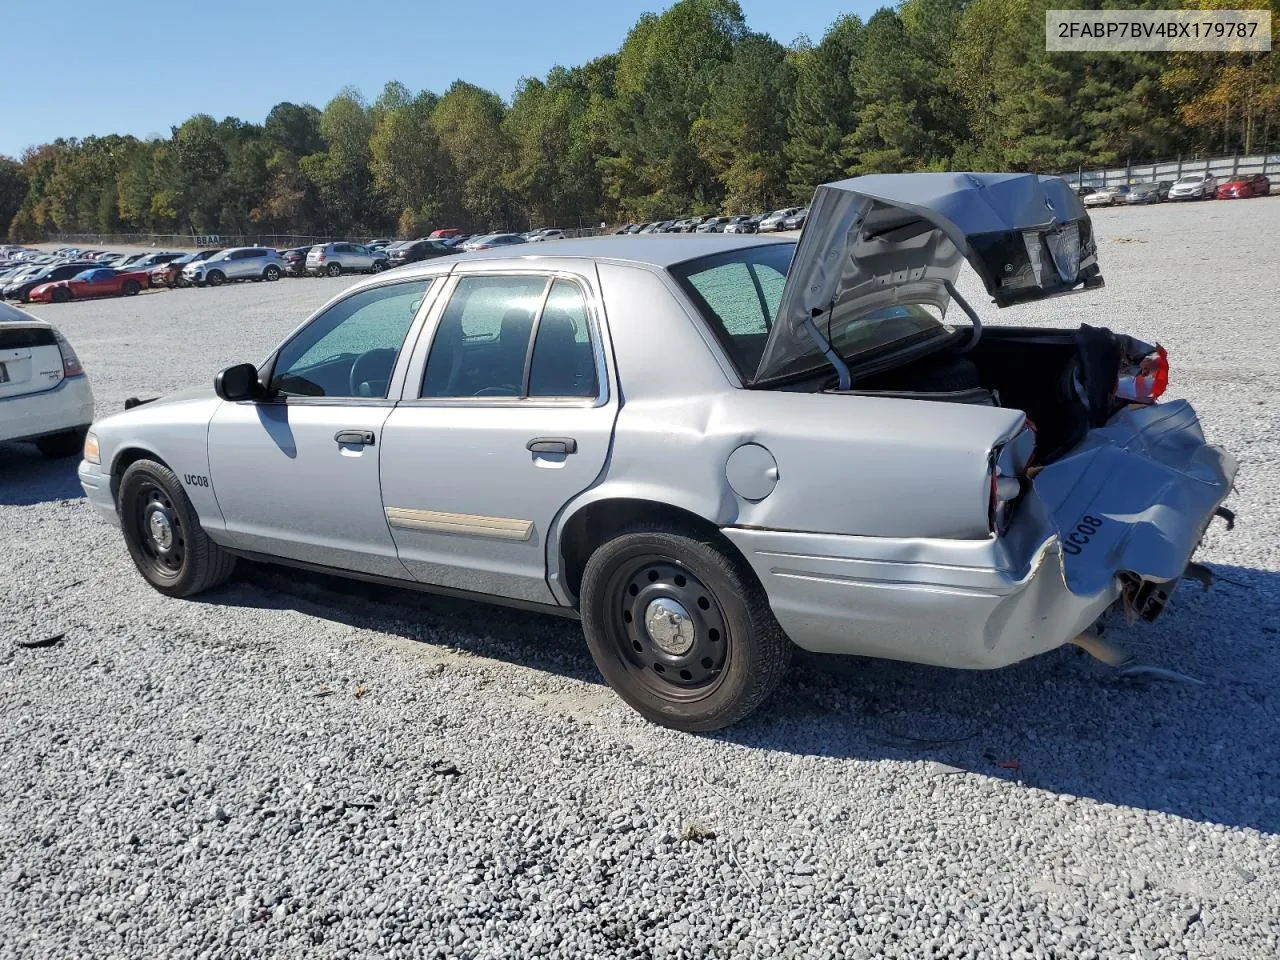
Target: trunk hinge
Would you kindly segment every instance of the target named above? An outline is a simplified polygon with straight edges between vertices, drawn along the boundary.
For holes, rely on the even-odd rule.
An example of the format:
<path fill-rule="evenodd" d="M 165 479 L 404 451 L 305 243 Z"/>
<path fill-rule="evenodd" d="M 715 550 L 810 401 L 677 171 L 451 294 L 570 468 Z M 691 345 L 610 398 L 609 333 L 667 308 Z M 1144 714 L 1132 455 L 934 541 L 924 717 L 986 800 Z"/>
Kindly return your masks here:
<path fill-rule="evenodd" d="M 843 359 L 833 348 L 829 339 L 825 338 L 818 329 L 814 320 L 826 313 L 829 317 L 834 308 L 834 300 L 825 312 L 815 307 L 809 316 L 804 319 L 803 324 L 806 331 L 814 343 L 832 365 L 836 371 L 838 379 L 838 390 L 847 391 L 852 388 L 852 375 L 847 365 Z"/>

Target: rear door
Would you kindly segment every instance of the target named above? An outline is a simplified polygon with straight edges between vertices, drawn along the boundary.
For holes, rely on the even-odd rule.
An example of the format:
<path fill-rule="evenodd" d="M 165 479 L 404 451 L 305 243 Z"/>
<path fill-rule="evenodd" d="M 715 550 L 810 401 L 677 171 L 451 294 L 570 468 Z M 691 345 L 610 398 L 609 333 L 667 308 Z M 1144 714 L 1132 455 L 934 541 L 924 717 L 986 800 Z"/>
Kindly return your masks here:
<path fill-rule="evenodd" d="M 589 273 L 477 272 L 455 277 L 427 323 L 406 379 L 403 397 L 383 427 L 382 482 L 384 509 L 403 564 L 420 581 L 451 588 L 543 603 L 556 602 L 547 583 L 546 534 L 566 501 L 595 482 L 608 457 L 618 402 L 611 380 L 593 268 Z"/>

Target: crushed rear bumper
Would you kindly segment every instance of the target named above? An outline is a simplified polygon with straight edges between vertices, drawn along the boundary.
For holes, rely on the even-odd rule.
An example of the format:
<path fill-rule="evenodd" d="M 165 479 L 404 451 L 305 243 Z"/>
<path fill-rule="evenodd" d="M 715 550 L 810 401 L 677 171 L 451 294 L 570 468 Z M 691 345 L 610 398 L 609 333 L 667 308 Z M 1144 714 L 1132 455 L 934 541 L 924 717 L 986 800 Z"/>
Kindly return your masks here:
<path fill-rule="evenodd" d="M 1227 453 L 1206 443 L 1194 410 L 1183 400 L 1160 405 L 1125 408 L 1068 455 L 1040 471 L 1021 501 L 1006 535 L 981 541 L 857 537 L 731 527 L 722 531 L 743 553 L 764 586 L 779 623 L 797 645 L 813 651 L 874 656 L 962 668 L 996 668 L 1051 650 L 1075 638 L 1117 601 L 1170 592 L 1182 576 L 1210 521 L 1230 491 L 1237 464 Z"/>

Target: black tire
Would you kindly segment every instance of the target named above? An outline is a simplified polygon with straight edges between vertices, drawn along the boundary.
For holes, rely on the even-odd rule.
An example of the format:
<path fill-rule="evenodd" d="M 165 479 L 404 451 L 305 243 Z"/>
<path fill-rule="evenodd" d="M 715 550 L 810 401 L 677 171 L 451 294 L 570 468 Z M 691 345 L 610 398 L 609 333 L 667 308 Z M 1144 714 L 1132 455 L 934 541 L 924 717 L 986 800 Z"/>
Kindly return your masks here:
<path fill-rule="evenodd" d="M 780 683 L 790 661 L 792 646 L 774 618 L 763 590 L 741 559 L 715 543 L 668 525 L 646 524 L 627 529 L 595 550 L 584 569 L 580 608 L 588 647 L 599 670 L 613 689 L 638 712 L 657 724 L 689 732 L 713 731 L 738 722 L 760 706 Z M 643 622 L 661 599 L 668 608 L 657 612 L 657 625 L 676 631 L 674 636 L 651 634 Z M 674 618 L 669 603 L 676 601 Z"/>
<path fill-rule="evenodd" d="M 69 302 L 72 298 L 72 293 L 68 288 L 62 287 L 57 287 L 52 292 L 52 301 L 56 303 L 64 303 Z M 27 302 L 25 298 L 23 302 Z"/>
<path fill-rule="evenodd" d="M 206 276 L 206 283 L 211 286 L 220 286 L 226 281 L 226 277 L 224 273 L 218 270 L 211 270 Z"/>
<path fill-rule="evenodd" d="M 198 517 L 177 476 L 160 462 L 143 459 L 130 465 L 121 479 L 117 496 L 117 509 L 128 550 L 139 572 L 159 592 L 175 597 L 186 597 L 209 589 L 229 579 L 237 559 L 213 543 L 201 528 Z M 165 548 L 162 535 L 167 531 L 168 544 Z M 162 517 L 153 525 L 152 514 Z"/>
<path fill-rule="evenodd" d="M 36 447 L 43 456 L 50 459 L 61 459 L 82 453 L 86 434 L 88 428 L 80 428 L 40 438 L 35 441 Z"/>
<path fill-rule="evenodd" d="M 125 296 L 136 296 L 140 291 L 140 285 L 137 281 L 129 280 L 122 285 L 122 294 Z"/>
<path fill-rule="evenodd" d="M 263 273 L 262 279 L 269 282 L 273 282 L 279 280 L 281 273 L 279 267 L 272 265 L 268 265 L 265 269 Z"/>
<path fill-rule="evenodd" d="M 325 269 L 325 274 L 330 277 L 338 277 L 342 272 L 342 268 L 340 264 L 336 262 L 329 263 Z"/>
<path fill-rule="evenodd" d="M 388 262 L 384 260 L 376 260 L 371 267 L 371 273 L 380 273 L 388 268 Z"/>

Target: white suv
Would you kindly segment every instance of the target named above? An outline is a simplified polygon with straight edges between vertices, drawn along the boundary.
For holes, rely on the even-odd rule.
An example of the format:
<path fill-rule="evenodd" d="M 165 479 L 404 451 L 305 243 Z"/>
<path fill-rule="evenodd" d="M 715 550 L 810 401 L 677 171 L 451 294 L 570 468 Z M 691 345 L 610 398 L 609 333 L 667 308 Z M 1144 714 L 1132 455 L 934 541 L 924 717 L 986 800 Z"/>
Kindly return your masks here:
<path fill-rule="evenodd" d="M 94 400 L 87 378 L 73 349 L 57 329 L 19 309 L 0 303 L 0 441 L 33 441 L 43 455 L 51 458 L 78 455 L 82 450 L 86 433 L 93 419 Z"/>

